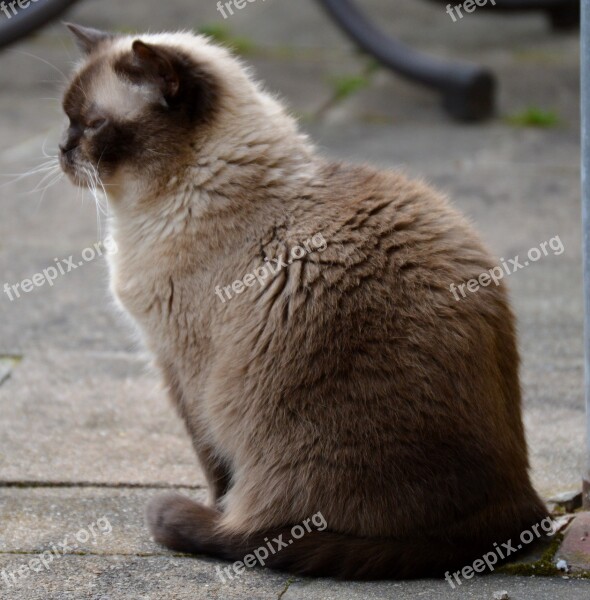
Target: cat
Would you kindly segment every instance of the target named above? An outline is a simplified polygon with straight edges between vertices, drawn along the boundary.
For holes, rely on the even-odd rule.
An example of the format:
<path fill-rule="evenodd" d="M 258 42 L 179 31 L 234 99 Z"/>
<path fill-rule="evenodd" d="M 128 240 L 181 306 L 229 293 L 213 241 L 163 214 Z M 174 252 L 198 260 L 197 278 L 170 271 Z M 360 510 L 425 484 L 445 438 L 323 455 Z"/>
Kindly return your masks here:
<path fill-rule="evenodd" d="M 437 191 L 400 173 L 324 160 L 279 101 L 265 91 L 238 59 L 206 37 L 188 33 L 120 35 L 68 24 L 85 56 L 64 94 L 63 108 L 70 121 L 60 146 L 60 165 L 76 186 L 88 186 L 90 170 L 103 182 L 112 214 L 111 229 L 119 251 L 109 258 L 112 294 L 152 354 L 176 408 L 185 423 L 208 484 L 210 501 L 201 504 L 174 493 L 155 498 L 146 513 L 155 540 L 173 550 L 237 561 L 272 537 L 288 534 L 291 527 L 320 512 L 328 525 L 325 531 L 311 531 L 267 558 L 268 567 L 300 574 L 356 579 L 401 578 L 437 575 L 466 564 L 547 517 L 547 509 L 531 486 L 522 417 L 515 321 L 503 286 L 490 285 L 458 302 L 449 287 L 488 272 L 495 262 L 467 220 Z M 249 275 L 269 265 L 268 280 L 254 285 Z M 234 280 L 223 300 L 215 293 Z M 308 241 L 325 240 L 321 252 Z"/>

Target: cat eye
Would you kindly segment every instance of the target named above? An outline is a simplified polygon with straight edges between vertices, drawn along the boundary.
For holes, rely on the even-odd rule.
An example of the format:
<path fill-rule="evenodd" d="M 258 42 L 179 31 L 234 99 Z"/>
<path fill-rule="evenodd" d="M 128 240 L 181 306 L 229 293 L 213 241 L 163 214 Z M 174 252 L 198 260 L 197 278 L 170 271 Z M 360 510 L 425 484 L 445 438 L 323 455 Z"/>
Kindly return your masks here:
<path fill-rule="evenodd" d="M 101 128 L 102 126 L 106 124 L 106 119 L 104 118 L 96 118 L 91 120 L 87 123 L 87 124 L 86 128 L 92 130 L 97 130 Z"/>

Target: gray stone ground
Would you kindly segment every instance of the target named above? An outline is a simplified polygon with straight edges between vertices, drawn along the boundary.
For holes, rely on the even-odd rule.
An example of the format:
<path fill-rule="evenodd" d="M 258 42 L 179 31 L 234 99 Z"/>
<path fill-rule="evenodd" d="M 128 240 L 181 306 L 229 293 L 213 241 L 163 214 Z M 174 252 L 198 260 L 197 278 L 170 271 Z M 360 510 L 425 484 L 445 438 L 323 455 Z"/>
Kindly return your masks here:
<path fill-rule="evenodd" d="M 440 6 L 414 0 L 372 0 L 366 3 L 390 31 L 412 44 L 436 54 L 470 58 L 494 68 L 501 83 L 499 117 L 486 125 L 465 126 L 450 122 L 440 110 L 437 97 L 381 70 L 369 77 L 363 90 L 333 103 L 337 80 L 365 73 L 367 66 L 311 0 L 259 0 L 223 23 L 212 0 L 175 0 L 165 3 L 88 1 L 71 12 L 70 19 L 97 26 L 127 30 L 193 28 L 215 24 L 228 28 L 260 76 L 288 101 L 328 156 L 400 167 L 445 189 L 478 226 L 496 255 L 509 259 L 558 235 L 566 248 L 560 256 L 551 255 L 509 277 L 520 326 L 526 422 L 535 484 L 544 495 L 579 487 L 583 463 L 583 432 L 579 189 L 578 36 L 550 34 L 542 16 L 504 17 L 474 13 L 454 25 Z M 144 371 L 144 360 L 110 305 L 103 259 L 83 263 L 82 252 L 99 240 L 93 203 L 62 182 L 43 192 L 33 190 L 38 180 L 7 181 L 0 191 L 0 285 L 17 283 L 70 255 L 83 266 L 13 302 L 0 293 L 0 572 L 12 573 L 35 557 L 105 517 L 112 527 L 54 559 L 41 573 L 30 572 L 11 588 L 0 578 L 0 598 L 48 599 L 319 598 L 491 598 L 494 591 L 508 590 L 511 598 L 588 598 L 589 582 L 564 579 L 482 577 L 454 590 L 441 581 L 350 584 L 296 579 L 263 571 L 249 571 L 238 582 L 220 583 L 212 561 L 170 555 L 152 543 L 143 524 L 143 505 L 162 487 L 187 488 L 189 494 L 202 495 L 203 482 L 187 438 L 154 377 Z M 54 26 L 2 55 L 0 74 L 0 174 L 19 173 L 41 162 L 43 144 L 52 153 L 62 124 L 58 101 L 63 78 L 77 54 L 60 26 Z M 531 106 L 555 112 L 560 122 L 546 129 L 515 126 L 508 120 Z"/>

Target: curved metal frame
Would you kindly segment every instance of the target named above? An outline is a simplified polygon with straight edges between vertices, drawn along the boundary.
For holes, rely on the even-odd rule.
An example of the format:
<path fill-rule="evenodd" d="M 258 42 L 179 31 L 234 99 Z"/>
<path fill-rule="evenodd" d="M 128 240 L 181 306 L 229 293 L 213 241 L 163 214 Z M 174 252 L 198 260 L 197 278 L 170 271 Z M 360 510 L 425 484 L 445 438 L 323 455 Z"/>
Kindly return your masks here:
<path fill-rule="evenodd" d="M 21 38 L 33 32 L 59 16 L 67 10 L 71 5 L 75 4 L 78 0 L 45 0 L 47 1 L 31 4 L 25 9 L 21 9 L 14 15 L 10 17 L 2 16 L 0 23 L 0 49 L 5 47 L 15 42 Z"/>
<path fill-rule="evenodd" d="M 415 50 L 382 32 L 357 6 L 354 0 L 317 0 L 345 32 L 365 51 L 374 57 L 387 67 L 410 80 L 423 84 L 442 93 L 444 107 L 455 118 L 462 121 L 476 121 L 485 119 L 493 115 L 495 104 L 495 78 L 490 71 L 476 65 L 440 60 Z M 572 21 L 572 16 L 579 7 L 577 0 L 496 0 L 496 6 L 486 6 L 491 9 L 522 11 L 544 10 L 549 12 L 556 26 L 569 27 Z M 566 10 L 566 19 L 560 20 L 560 11 Z M 453 4 L 447 0 L 430 0 L 438 3 Z"/>
<path fill-rule="evenodd" d="M 386 66 L 403 76 L 437 90 L 442 94 L 445 108 L 458 120 L 472 121 L 485 119 L 494 113 L 495 79 L 491 72 L 475 65 L 443 61 L 414 50 L 384 33 L 365 16 L 352 0 L 318 0 L 345 32 L 364 50 L 376 58 Z"/>

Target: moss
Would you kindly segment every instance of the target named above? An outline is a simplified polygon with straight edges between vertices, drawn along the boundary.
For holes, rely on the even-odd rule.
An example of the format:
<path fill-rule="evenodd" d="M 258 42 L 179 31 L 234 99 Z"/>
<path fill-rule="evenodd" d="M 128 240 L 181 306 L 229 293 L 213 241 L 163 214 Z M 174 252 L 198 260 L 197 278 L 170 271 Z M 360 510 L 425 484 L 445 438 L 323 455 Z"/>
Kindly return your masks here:
<path fill-rule="evenodd" d="M 538 561 L 531 563 L 507 563 L 497 569 L 497 572 L 513 575 L 526 576 L 541 576 L 545 577 L 558 576 L 563 576 L 564 572 L 555 568 L 556 556 L 563 540 L 563 534 L 557 534 Z M 571 578 L 577 578 L 590 579 L 590 571 L 567 575 Z"/>
<path fill-rule="evenodd" d="M 374 60 L 368 60 L 360 73 L 340 76 L 332 76 L 329 80 L 332 90 L 331 96 L 318 110 L 315 115 L 316 119 L 322 117 L 330 110 L 346 99 L 371 85 L 373 75 L 379 68 L 379 64 Z"/>
<path fill-rule="evenodd" d="M 343 100 L 363 89 L 370 86 L 373 76 L 379 68 L 379 64 L 377 61 L 370 59 L 366 63 L 361 73 L 357 74 L 332 77 L 330 81 L 333 89 L 333 102 L 335 103 Z"/>
<path fill-rule="evenodd" d="M 9 361 L 16 365 L 17 364 L 18 364 L 23 360 L 23 356 L 21 355 L 12 355 L 0 354 L 0 361 L 3 360 Z"/>
<path fill-rule="evenodd" d="M 518 575 L 529 576 L 533 575 L 542 576 L 558 576 L 564 573 L 557 569 L 554 563 L 554 559 L 563 539 L 563 534 L 557 534 L 538 561 L 531 563 L 507 563 L 498 569 L 498 572 L 502 572 L 514 575 Z"/>
<path fill-rule="evenodd" d="M 23 357 L 18 355 L 0 355 L 0 385 L 2 385 L 6 380 L 10 378 L 13 369 L 21 362 Z"/>
<path fill-rule="evenodd" d="M 228 28 L 220 24 L 202 25 L 198 30 L 198 32 L 209 37 L 218 43 L 227 46 L 240 55 L 244 55 L 251 54 L 255 49 L 255 43 L 244 37 L 235 37 Z"/>
<path fill-rule="evenodd" d="M 519 127 L 531 127 L 548 128 L 558 126 L 561 122 L 559 116 L 554 111 L 541 109 L 536 107 L 529 107 L 520 112 L 510 116 L 505 119 L 508 124 Z"/>
<path fill-rule="evenodd" d="M 525 63 L 531 63 L 545 65 L 556 65 L 563 64 L 564 60 L 563 56 L 556 53 L 544 50 L 526 48 L 514 51 L 513 54 L 514 58 L 519 61 Z"/>
<path fill-rule="evenodd" d="M 333 90 L 334 101 L 337 102 L 341 101 L 345 99 L 368 86 L 370 83 L 369 79 L 363 75 L 351 75 L 332 78 L 331 83 Z"/>
<path fill-rule="evenodd" d="M 290 577 L 286 582 L 284 588 L 279 595 L 277 600 L 281 600 L 283 597 L 287 592 L 289 588 L 296 580 L 294 577 Z"/>

